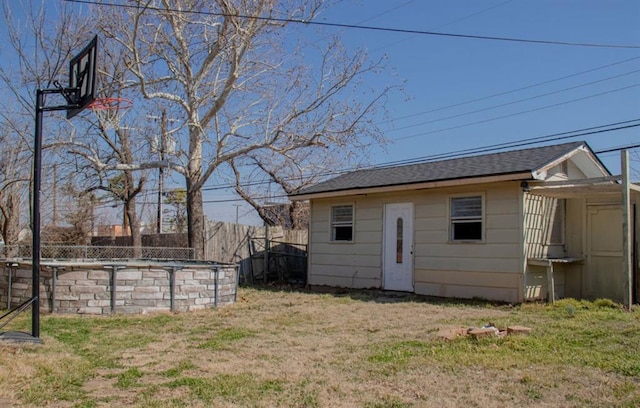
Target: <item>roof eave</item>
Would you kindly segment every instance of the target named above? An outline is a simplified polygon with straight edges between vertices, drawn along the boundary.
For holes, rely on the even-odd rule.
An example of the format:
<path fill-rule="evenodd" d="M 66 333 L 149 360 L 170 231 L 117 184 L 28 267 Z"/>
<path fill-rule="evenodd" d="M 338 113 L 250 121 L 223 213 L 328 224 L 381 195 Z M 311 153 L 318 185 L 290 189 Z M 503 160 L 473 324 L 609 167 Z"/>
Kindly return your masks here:
<path fill-rule="evenodd" d="M 396 192 L 443 187 L 447 187 L 491 183 L 505 181 L 514 181 L 529 180 L 533 178 L 531 171 L 513 173 L 475 177 L 411 183 L 371 187 L 353 188 L 349 189 L 328 191 L 304 194 L 293 194 L 288 197 L 293 201 L 299 201 L 322 198 L 339 197 L 380 193 Z"/>

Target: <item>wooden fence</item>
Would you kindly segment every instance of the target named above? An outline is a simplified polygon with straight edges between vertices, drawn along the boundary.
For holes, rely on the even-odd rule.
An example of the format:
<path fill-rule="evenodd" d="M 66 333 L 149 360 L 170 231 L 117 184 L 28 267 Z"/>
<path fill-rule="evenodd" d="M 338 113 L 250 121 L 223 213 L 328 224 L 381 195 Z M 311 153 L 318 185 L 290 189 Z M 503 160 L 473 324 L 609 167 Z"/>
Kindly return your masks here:
<path fill-rule="evenodd" d="M 256 227 L 223 222 L 207 222 L 205 253 L 205 260 L 223 263 L 232 263 L 239 264 L 241 282 L 252 283 L 274 281 L 293 281 L 304 284 L 306 279 L 306 263 L 308 234 L 307 230 L 285 230 L 281 227 Z"/>
<path fill-rule="evenodd" d="M 238 264 L 241 282 L 253 283 L 273 281 L 293 281 L 305 283 L 308 234 L 307 230 L 285 230 L 281 227 L 260 227 L 243 225 L 225 222 L 216 222 L 210 221 L 206 223 L 205 240 L 205 261 Z M 143 247 L 151 246 L 160 247 L 172 247 L 187 248 L 187 235 L 183 234 L 159 234 L 143 235 L 142 239 Z M 94 237 L 92 241 L 93 245 L 130 245 L 130 237 Z"/>

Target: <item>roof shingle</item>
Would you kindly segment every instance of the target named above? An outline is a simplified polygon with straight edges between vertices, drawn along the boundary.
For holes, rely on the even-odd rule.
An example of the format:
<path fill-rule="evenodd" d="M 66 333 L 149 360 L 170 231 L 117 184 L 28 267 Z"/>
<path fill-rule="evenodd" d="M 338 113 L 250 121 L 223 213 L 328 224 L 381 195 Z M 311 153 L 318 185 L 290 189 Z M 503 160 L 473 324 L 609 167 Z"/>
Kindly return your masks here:
<path fill-rule="evenodd" d="M 341 175 L 309 187 L 298 192 L 292 196 L 376 187 L 381 187 L 450 180 L 509 174 L 535 171 L 582 146 L 586 146 L 585 142 L 578 141 L 569 143 L 481 155 L 438 161 L 391 167 L 384 167 L 359 170 Z"/>

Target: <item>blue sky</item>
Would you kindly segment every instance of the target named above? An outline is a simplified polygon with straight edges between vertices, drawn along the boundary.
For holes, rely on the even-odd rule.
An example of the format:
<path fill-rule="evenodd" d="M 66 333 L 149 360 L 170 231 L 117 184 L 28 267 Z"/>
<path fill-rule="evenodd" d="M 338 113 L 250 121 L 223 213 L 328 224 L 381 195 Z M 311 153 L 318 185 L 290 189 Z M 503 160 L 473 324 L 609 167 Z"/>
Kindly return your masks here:
<path fill-rule="evenodd" d="M 339 34 L 347 47 L 368 49 L 372 58 L 387 57 L 390 71 L 373 78 L 364 86 L 381 87 L 404 80 L 404 92 L 394 94 L 385 102 L 389 117 L 380 119 L 378 124 L 390 141 L 386 146 L 372 149 L 371 164 L 380 164 L 522 140 L 640 118 L 640 36 L 640 0 L 457 0 L 443 1 L 406 0 L 340 0 L 314 21 L 410 30 L 563 42 L 636 46 L 632 48 L 570 46 L 486 40 L 331 27 L 323 27 L 325 33 Z M 585 140 L 596 151 L 640 142 L 640 127 L 567 140 Z M 237 202 L 207 203 L 204 210 L 211 220 L 235 221 Z M 598 156 L 614 174 L 619 172 L 619 152 Z M 205 200 L 216 201 L 238 198 L 230 191 L 205 191 Z M 246 205 L 239 207 L 240 222 L 252 224 L 261 223 Z M 309 26 L 293 30 L 312 39 L 317 37 L 318 27 Z M 632 153 L 632 170 L 640 180 L 640 154 Z M 208 184 L 213 185 L 219 183 L 214 176 Z"/>
<path fill-rule="evenodd" d="M 398 77 L 406 80 L 405 91 L 409 98 L 399 95 L 386 103 L 394 121 L 379 124 L 392 143 L 372 157 L 374 163 L 389 162 L 547 135 L 627 120 L 640 118 L 640 71 L 640 49 L 547 45 L 336 28 L 349 46 L 368 48 L 373 56 L 386 54 Z M 502 0 L 480 1 L 399 1 L 342 1 L 320 18 L 329 22 L 461 34 L 582 43 L 640 46 L 640 1 L 572 1 L 564 0 L 548 1 Z M 581 137 L 595 150 L 599 150 L 640 142 L 640 129 L 634 129 Z M 599 156 L 613 173 L 619 172 L 619 152 Z M 640 172 L 640 163 L 634 159 L 635 170 Z M 506 92 L 510 93 L 496 97 L 487 97 Z"/>
<path fill-rule="evenodd" d="M 390 118 L 380 119 L 379 125 L 389 139 L 389 144 L 374 150 L 371 160 L 372 164 L 387 163 L 533 138 L 640 118 L 640 49 L 533 44 L 342 28 L 324 28 L 329 33 L 338 33 L 349 47 L 366 48 L 374 59 L 386 54 L 394 76 L 380 74 L 375 85 L 391 84 L 399 80 L 405 81 L 404 93 L 395 95 L 386 102 Z M 634 0 L 510 0 L 457 0 L 453 1 L 389 0 L 346 1 L 339 1 L 315 21 L 411 30 L 564 42 L 640 46 L 640 1 Z M 565 140 L 585 140 L 596 151 L 640 142 L 640 127 Z M 620 172 L 620 153 L 614 152 L 598 155 L 613 174 Z M 631 156 L 632 173 L 640 179 L 640 156 L 633 150 Z"/>

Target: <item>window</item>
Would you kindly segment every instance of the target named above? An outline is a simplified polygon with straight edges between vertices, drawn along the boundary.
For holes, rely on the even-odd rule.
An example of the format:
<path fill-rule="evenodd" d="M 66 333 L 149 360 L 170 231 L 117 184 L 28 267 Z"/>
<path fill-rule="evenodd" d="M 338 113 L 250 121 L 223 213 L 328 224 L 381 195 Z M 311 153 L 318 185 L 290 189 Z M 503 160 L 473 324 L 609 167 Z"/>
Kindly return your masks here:
<path fill-rule="evenodd" d="M 343 205 L 341 206 L 336 206 L 332 207 L 331 218 L 331 241 L 353 241 L 353 205 Z"/>
<path fill-rule="evenodd" d="M 450 214 L 451 226 L 450 237 L 452 241 L 480 241 L 483 237 L 483 219 L 482 196 L 473 196 L 471 197 L 457 197 L 451 198 Z"/>

